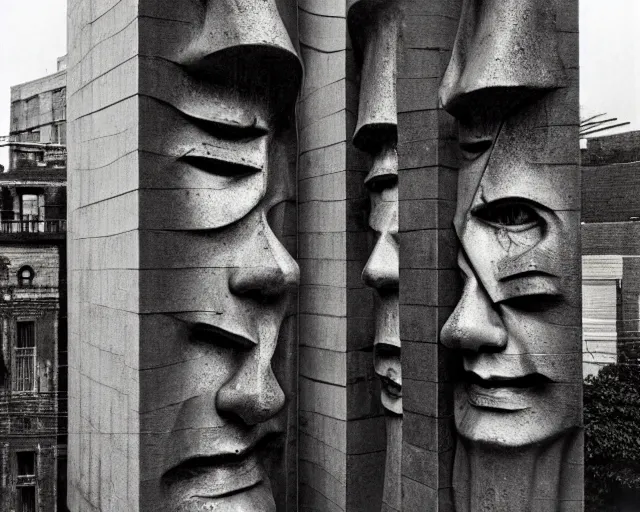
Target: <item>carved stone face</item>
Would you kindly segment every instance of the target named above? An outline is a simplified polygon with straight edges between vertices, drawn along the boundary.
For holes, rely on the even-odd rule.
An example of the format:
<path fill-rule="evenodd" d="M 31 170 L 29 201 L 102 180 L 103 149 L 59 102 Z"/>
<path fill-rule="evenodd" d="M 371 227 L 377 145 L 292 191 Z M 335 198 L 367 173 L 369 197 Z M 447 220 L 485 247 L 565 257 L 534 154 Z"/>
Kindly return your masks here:
<path fill-rule="evenodd" d="M 150 289 L 141 291 L 148 304 L 148 318 L 143 327 L 150 344 L 141 360 L 147 363 L 140 389 L 150 399 L 143 401 L 142 425 L 152 457 L 144 462 L 142 479 L 153 490 L 157 489 L 158 504 L 168 512 L 231 511 L 276 511 L 287 425 L 286 403 L 294 389 L 294 338 L 281 333 L 299 277 L 299 268 L 284 244 L 294 218 L 288 210 L 295 197 L 295 135 L 292 116 L 301 74 L 300 65 L 273 2 L 225 1 L 186 3 L 177 15 L 190 22 L 179 26 L 159 52 L 161 58 L 144 62 L 156 77 L 142 88 L 148 92 L 140 107 L 153 110 L 154 125 L 145 127 L 142 137 L 155 165 L 148 202 L 140 207 L 148 211 L 144 245 L 156 249 L 142 255 L 141 267 L 152 273 Z"/>
<path fill-rule="evenodd" d="M 400 361 L 400 345 L 398 312 L 399 308 L 399 268 L 397 235 L 398 231 L 398 188 L 397 177 L 386 182 L 382 180 L 367 183 L 370 191 L 371 207 L 369 223 L 376 236 L 376 242 L 362 275 L 364 283 L 376 290 L 375 330 L 374 344 L 375 348 L 375 370 L 381 381 L 381 400 L 384 408 L 394 414 L 402 414 L 402 375 Z M 379 159 L 398 157 L 380 154 Z"/>
<path fill-rule="evenodd" d="M 399 1 L 394 0 L 359 0 L 352 3 L 349 12 L 350 31 L 361 65 L 360 72 L 361 80 L 358 119 L 354 140 L 355 146 L 370 154 L 372 159 L 370 171 L 364 181 L 369 191 L 371 210 L 368 222 L 376 237 L 376 242 L 362 275 L 363 281 L 376 291 L 375 332 L 375 371 L 381 379 L 382 389 L 381 400 L 385 409 L 394 414 L 402 414 L 399 321 L 398 317 L 399 301 L 398 212 L 398 180 L 396 82 L 396 58 L 400 13 Z"/>
<path fill-rule="evenodd" d="M 399 0 L 358 0 L 349 2 L 348 22 L 357 60 L 360 65 L 360 84 L 358 118 L 353 144 L 370 155 L 371 163 L 365 182 L 370 200 L 369 225 L 375 236 L 375 244 L 362 273 L 363 282 L 375 291 L 375 312 L 374 365 L 381 384 L 381 402 L 386 414 L 386 431 L 387 435 L 383 507 L 401 511 L 402 394 L 401 347 L 399 332 L 398 178 L 396 76 L 396 59 L 401 13 Z"/>
<path fill-rule="evenodd" d="M 579 198 L 574 127 L 564 125 L 556 116 L 562 102 L 564 74 L 557 54 L 550 2 L 509 2 L 508 6 L 466 1 L 453 57 L 441 88 L 442 104 L 459 119 L 459 139 L 463 158 L 459 176 L 458 203 L 454 223 L 461 245 L 459 265 L 465 282 L 463 296 L 441 332 L 442 343 L 460 352 L 462 366 L 455 393 L 455 414 L 458 433 L 471 441 L 511 447 L 550 441 L 580 424 L 581 377 L 579 275 L 579 255 L 576 241 L 579 231 Z M 522 53 L 510 51 L 517 46 Z M 505 22 L 513 18 L 520 23 Z"/>

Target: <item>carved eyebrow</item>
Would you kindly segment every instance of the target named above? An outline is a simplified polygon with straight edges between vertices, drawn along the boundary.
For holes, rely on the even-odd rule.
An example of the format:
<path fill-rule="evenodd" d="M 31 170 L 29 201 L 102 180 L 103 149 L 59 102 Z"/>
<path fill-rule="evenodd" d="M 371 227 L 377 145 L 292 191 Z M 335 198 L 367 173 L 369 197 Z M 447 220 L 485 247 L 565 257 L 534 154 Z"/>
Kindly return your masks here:
<path fill-rule="evenodd" d="M 178 158 L 178 160 L 187 162 L 207 172 L 224 176 L 240 176 L 263 171 L 266 163 L 266 139 L 259 138 L 228 140 L 220 139 L 213 136 L 214 140 L 197 145 Z"/>
<path fill-rule="evenodd" d="M 224 140 L 232 140 L 251 139 L 266 136 L 269 132 L 268 128 L 260 123 L 256 115 L 250 123 L 234 119 L 223 119 L 219 118 L 211 119 L 207 119 L 180 111 L 184 117 L 208 133 L 217 138 Z"/>

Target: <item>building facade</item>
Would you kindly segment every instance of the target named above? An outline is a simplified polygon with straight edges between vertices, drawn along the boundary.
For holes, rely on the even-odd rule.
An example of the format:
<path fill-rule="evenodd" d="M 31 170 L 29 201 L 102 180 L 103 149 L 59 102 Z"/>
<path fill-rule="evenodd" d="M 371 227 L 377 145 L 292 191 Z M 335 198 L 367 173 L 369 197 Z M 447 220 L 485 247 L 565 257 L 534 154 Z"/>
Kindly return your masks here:
<path fill-rule="evenodd" d="M 640 186 L 640 132 L 633 131 L 620 134 L 589 138 L 586 148 L 582 149 L 583 207 L 582 241 L 583 263 L 583 332 L 585 375 L 594 373 L 605 364 L 618 363 L 638 364 L 640 360 L 640 242 L 640 202 L 637 191 Z"/>
<path fill-rule="evenodd" d="M 59 60 L 59 71 L 55 74 L 12 88 L 11 133 L 1 141 L 10 147 L 10 168 L 0 175 L 0 313 L 2 329 L 2 352 L 0 362 L 0 511 L 45 512 L 66 510 L 66 300 L 66 122 L 66 75 L 63 58 Z"/>
<path fill-rule="evenodd" d="M 50 168 L 66 168 L 66 57 L 58 58 L 57 73 L 11 87 L 11 120 L 9 140 L 4 142 L 9 145 L 9 169 Z"/>

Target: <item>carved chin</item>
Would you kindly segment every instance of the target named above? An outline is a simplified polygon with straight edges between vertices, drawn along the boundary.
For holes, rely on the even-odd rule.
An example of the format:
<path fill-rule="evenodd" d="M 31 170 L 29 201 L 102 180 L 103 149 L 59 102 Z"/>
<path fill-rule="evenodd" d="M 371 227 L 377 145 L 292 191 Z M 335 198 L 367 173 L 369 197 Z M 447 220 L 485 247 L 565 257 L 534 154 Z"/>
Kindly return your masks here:
<path fill-rule="evenodd" d="M 206 492 L 190 488 L 191 492 L 185 493 L 186 488 L 174 489 L 170 492 L 169 503 L 164 512 L 276 512 L 276 507 L 272 492 L 268 481 L 262 481 L 252 486 L 230 494 L 215 497 L 207 496 Z"/>
<path fill-rule="evenodd" d="M 567 397 L 567 384 L 550 383 L 541 389 L 503 389 L 493 393 L 477 393 L 465 383 L 458 383 L 455 392 L 455 422 L 458 433 L 461 437 L 471 442 L 506 448 L 520 448 L 532 445 L 549 443 L 574 429 L 580 422 L 576 414 L 577 407 Z"/>

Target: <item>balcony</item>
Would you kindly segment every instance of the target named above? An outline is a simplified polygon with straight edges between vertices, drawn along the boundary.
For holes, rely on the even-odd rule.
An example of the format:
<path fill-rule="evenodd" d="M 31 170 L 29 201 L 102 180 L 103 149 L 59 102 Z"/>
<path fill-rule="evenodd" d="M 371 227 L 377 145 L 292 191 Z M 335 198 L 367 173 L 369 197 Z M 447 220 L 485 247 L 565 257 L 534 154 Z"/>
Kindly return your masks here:
<path fill-rule="evenodd" d="M 66 233 L 67 223 L 66 219 L 42 219 L 35 216 L 27 215 L 21 216 L 13 212 L 7 212 L 3 211 L 0 221 L 0 240 L 5 241 L 13 239 L 18 240 L 22 240 L 35 239 L 39 240 L 46 239 L 64 239 Z"/>
<path fill-rule="evenodd" d="M 0 233 L 6 234 L 11 233 L 28 233 L 32 234 L 45 233 L 53 233 L 57 234 L 66 232 L 66 220 L 62 219 L 58 219 L 40 220 L 36 219 L 16 220 L 4 220 L 0 220 Z"/>

